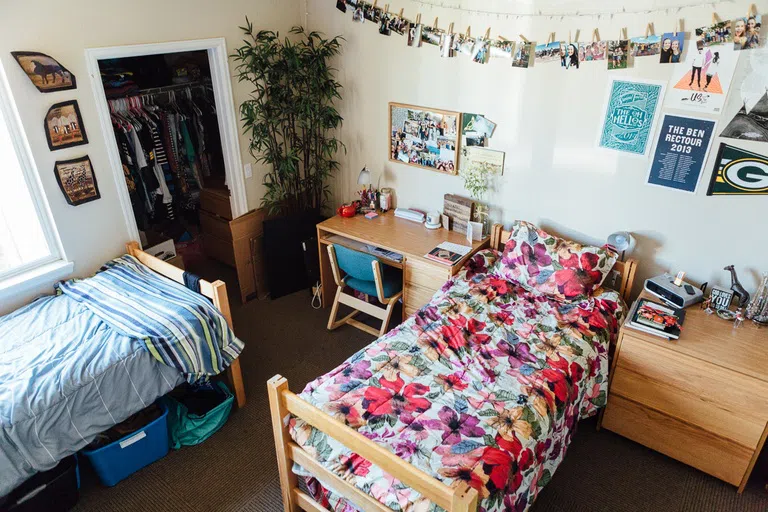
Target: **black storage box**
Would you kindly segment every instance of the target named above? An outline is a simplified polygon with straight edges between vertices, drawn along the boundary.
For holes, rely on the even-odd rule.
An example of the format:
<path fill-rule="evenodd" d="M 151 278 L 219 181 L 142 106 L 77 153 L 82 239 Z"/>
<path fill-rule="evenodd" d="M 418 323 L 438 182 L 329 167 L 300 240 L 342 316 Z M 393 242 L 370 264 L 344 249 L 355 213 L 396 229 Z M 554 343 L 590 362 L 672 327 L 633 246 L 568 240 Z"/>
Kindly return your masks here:
<path fill-rule="evenodd" d="M 79 498 L 79 470 L 76 456 L 72 455 L 60 461 L 58 465 L 49 471 L 41 472 L 33 476 L 4 498 L 0 498 L 0 512 L 53 512 L 68 511 L 75 506 Z"/>

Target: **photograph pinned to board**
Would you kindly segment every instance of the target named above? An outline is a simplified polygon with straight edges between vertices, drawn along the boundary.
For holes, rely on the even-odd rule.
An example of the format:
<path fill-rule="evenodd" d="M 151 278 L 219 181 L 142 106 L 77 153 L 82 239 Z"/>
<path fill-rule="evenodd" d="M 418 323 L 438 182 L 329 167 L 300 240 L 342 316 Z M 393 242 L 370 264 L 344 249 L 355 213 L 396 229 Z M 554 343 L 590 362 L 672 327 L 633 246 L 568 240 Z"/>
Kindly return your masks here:
<path fill-rule="evenodd" d="M 768 93 L 765 93 L 759 101 L 747 112 L 746 106 L 742 106 L 735 116 L 726 126 L 720 135 L 720 137 L 763 142 L 768 142 Z"/>
<path fill-rule="evenodd" d="M 535 64 L 541 64 L 551 62 L 561 61 L 561 46 L 564 52 L 565 42 L 559 41 L 550 41 L 550 42 L 538 44 L 535 48 L 535 55 L 534 60 Z"/>
<path fill-rule="evenodd" d="M 512 67 L 529 68 L 533 55 L 533 43 L 528 41 L 523 42 L 518 42 L 516 45 L 516 49 L 512 61 Z"/>
<path fill-rule="evenodd" d="M 77 101 L 72 99 L 71 101 L 57 103 L 51 106 L 46 115 L 44 124 L 46 137 L 49 149 L 52 151 L 87 144 L 88 140 Z"/>
<path fill-rule="evenodd" d="M 62 161 L 55 162 L 55 167 L 54 171 L 57 182 L 68 203 L 73 206 L 77 206 L 100 198 L 100 194 L 98 186 L 91 162 L 87 155 L 83 157 Z"/>
<path fill-rule="evenodd" d="M 490 57 L 495 58 L 512 59 L 514 54 L 515 42 L 504 39 L 498 39 L 490 42 Z"/>
<path fill-rule="evenodd" d="M 460 114 L 455 112 L 395 103 L 390 103 L 390 160 L 449 174 L 456 174 L 458 170 L 459 122 Z"/>
<path fill-rule="evenodd" d="M 590 43 L 579 43 L 579 54 L 581 62 L 589 62 L 602 60 L 606 60 L 607 50 L 607 41 L 594 41 Z"/>
<path fill-rule="evenodd" d="M 578 43 L 567 43 L 565 49 L 565 69 L 579 69 L 579 62 L 580 64 Z"/>
<path fill-rule="evenodd" d="M 724 106 L 727 95 L 736 67 L 740 52 L 734 51 L 731 45 L 721 45 L 713 47 L 706 47 L 697 42 L 695 47 L 691 48 L 687 53 L 684 64 L 674 67 L 670 79 L 668 91 L 665 100 L 665 107 L 670 108 L 682 109 L 715 114 L 720 114 Z"/>
<path fill-rule="evenodd" d="M 407 45 L 411 47 L 418 47 L 422 46 L 422 29 L 423 25 L 420 23 L 410 23 L 408 31 Z"/>
<path fill-rule="evenodd" d="M 505 152 L 482 147 L 472 146 L 463 146 L 460 151 L 461 154 L 459 164 L 461 173 L 473 170 L 481 169 L 491 174 L 500 176 L 503 175 L 505 156 Z"/>
<path fill-rule="evenodd" d="M 463 146 L 478 146 L 482 147 L 486 145 L 487 141 L 493 134 L 497 125 L 480 114 L 467 113 L 463 113 L 461 117 L 461 140 Z"/>
<path fill-rule="evenodd" d="M 635 37 L 630 39 L 633 57 L 638 57 L 658 55 L 660 53 L 661 41 L 661 36 L 655 35 L 650 35 L 642 37 Z"/>
<path fill-rule="evenodd" d="M 628 67 L 629 41 L 628 39 L 622 39 L 620 40 L 611 40 L 607 42 L 607 69 L 610 70 L 626 69 Z"/>
<path fill-rule="evenodd" d="M 708 196 L 719 195 L 768 195 L 768 156 L 762 155 L 725 144 L 721 142 L 707 193 Z"/>
<path fill-rule="evenodd" d="M 490 44 L 489 40 L 483 38 L 479 38 L 475 40 L 471 57 L 473 62 L 481 64 L 486 64 L 489 59 L 489 52 Z"/>
<path fill-rule="evenodd" d="M 662 34 L 662 39 L 660 53 L 660 63 L 678 63 L 682 61 L 685 42 L 685 32 L 671 32 Z"/>
<path fill-rule="evenodd" d="M 378 7 L 373 4 L 367 4 L 364 8 L 364 16 L 365 20 L 370 21 L 375 23 L 379 23 L 383 10 L 379 7 Z"/>
<path fill-rule="evenodd" d="M 696 42 L 701 43 L 705 47 L 711 47 L 723 45 L 730 45 L 733 41 L 731 29 L 731 23 L 730 19 L 725 21 L 718 21 L 708 26 L 700 27 L 695 29 L 695 34 Z"/>
<path fill-rule="evenodd" d="M 42 93 L 46 93 L 60 91 L 76 89 L 76 79 L 74 75 L 57 61 L 48 55 L 36 52 L 16 51 L 11 54 L 30 79 L 35 87 Z"/>
<path fill-rule="evenodd" d="M 597 143 L 598 147 L 617 151 L 638 156 L 646 156 L 650 147 L 650 135 L 656 122 L 661 99 L 664 95 L 665 83 L 647 80 L 612 78 L 609 83 L 607 96 L 604 111 L 604 117 Z"/>
<path fill-rule="evenodd" d="M 743 50 L 749 50 L 759 48 L 761 44 L 760 34 L 761 26 L 761 15 L 756 13 L 749 15 L 751 16 L 739 18 L 732 20 L 734 49 L 738 51 Z"/>
<path fill-rule="evenodd" d="M 712 120 L 664 114 L 659 131 L 657 142 L 647 179 L 648 184 L 692 193 L 696 192 L 711 145 L 713 141 L 716 122 Z"/>

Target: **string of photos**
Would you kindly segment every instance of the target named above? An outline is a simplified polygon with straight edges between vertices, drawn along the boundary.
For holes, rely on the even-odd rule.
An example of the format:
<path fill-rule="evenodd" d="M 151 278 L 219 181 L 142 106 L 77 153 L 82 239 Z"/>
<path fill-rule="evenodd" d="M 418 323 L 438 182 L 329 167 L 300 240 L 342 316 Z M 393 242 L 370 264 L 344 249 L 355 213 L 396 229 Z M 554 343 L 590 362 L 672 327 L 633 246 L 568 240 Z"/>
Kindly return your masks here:
<path fill-rule="evenodd" d="M 548 34 L 545 42 L 531 41 L 521 33 L 517 42 L 500 35 L 492 39 L 490 26 L 480 37 L 472 37 L 470 26 L 463 32 L 455 32 L 453 22 L 444 29 L 440 28 L 437 16 L 431 25 L 422 21 L 420 13 L 412 20 L 405 18 L 403 8 L 398 12 L 390 11 L 389 3 L 380 8 L 377 0 L 370 2 L 359 0 L 337 0 L 335 8 L 344 13 L 351 12 L 353 21 L 362 24 L 367 22 L 375 24 L 382 36 L 405 35 L 408 47 L 436 46 L 442 58 L 453 58 L 460 54 L 470 57 L 474 63 L 487 64 L 491 58 L 509 60 L 512 67 L 525 68 L 538 64 L 558 62 L 563 69 L 579 69 L 582 63 L 600 61 L 610 70 L 626 69 L 630 63 L 630 57 L 657 57 L 660 63 L 682 63 L 685 41 L 683 19 L 676 20 L 670 31 L 657 36 L 653 22 L 648 24 L 643 36 L 628 37 L 626 28 L 621 28 L 616 39 L 602 39 L 597 29 L 593 30 L 589 41 L 580 41 L 580 30 L 569 32 L 568 39 L 558 38 L 555 32 Z M 706 46 L 724 44 L 731 45 L 735 51 L 755 49 L 763 45 L 760 35 L 761 17 L 755 4 L 751 4 L 745 16 L 723 21 L 713 12 L 711 24 L 695 29 L 697 51 Z M 544 14 L 540 10 L 537 14 L 489 13 L 497 15 L 521 17 L 538 16 L 563 17 L 567 14 Z M 678 10 L 702 4 L 690 3 L 657 10 L 643 10 L 644 13 Z M 584 13 L 574 12 L 566 16 L 601 16 L 597 13 Z M 628 12 L 622 9 L 601 14 L 611 16 Z M 464 10 L 457 7 L 440 5 L 445 8 Z M 485 13 L 485 11 L 466 10 L 472 13 Z"/>

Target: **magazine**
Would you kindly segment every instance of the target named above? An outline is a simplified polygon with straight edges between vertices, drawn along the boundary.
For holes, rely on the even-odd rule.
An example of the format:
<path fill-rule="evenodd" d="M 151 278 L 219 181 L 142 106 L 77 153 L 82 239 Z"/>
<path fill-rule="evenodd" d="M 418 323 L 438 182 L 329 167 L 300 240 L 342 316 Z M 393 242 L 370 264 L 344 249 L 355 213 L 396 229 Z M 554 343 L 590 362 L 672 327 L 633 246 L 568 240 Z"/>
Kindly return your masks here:
<path fill-rule="evenodd" d="M 430 251 L 425 257 L 446 265 L 451 266 L 461 260 L 467 253 L 471 251 L 471 247 L 455 244 L 448 242 L 443 242 Z"/>
<path fill-rule="evenodd" d="M 647 299 L 641 298 L 636 301 L 630 312 L 628 324 L 633 328 L 651 334 L 668 339 L 678 339 L 680 334 L 685 315 L 685 311 L 681 309 L 675 309 Z"/>

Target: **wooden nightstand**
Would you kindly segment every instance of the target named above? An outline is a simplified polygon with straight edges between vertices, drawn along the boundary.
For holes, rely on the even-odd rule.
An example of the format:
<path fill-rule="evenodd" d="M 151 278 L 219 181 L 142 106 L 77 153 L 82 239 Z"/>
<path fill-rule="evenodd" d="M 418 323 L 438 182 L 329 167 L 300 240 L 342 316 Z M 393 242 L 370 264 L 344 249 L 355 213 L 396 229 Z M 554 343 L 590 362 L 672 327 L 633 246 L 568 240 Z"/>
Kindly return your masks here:
<path fill-rule="evenodd" d="M 736 486 L 743 491 L 768 434 L 768 328 L 758 328 L 749 320 L 736 330 L 732 323 L 706 313 L 697 305 L 688 308 L 680 340 L 670 341 L 623 326 L 621 330 L 611 370 L 609 398 L 601 421 L 603 427 L 692 466 Z"/>

